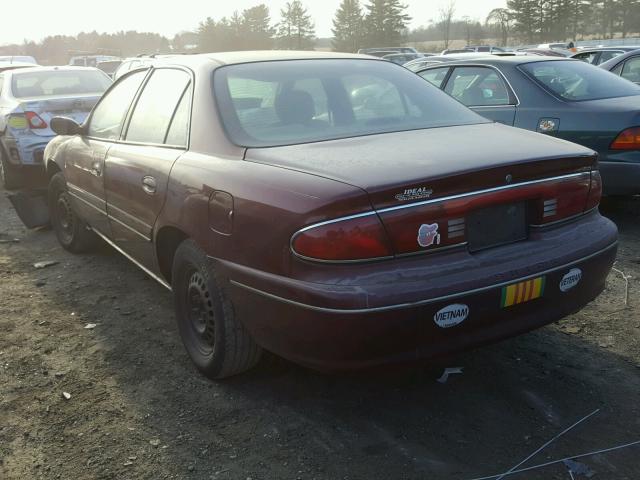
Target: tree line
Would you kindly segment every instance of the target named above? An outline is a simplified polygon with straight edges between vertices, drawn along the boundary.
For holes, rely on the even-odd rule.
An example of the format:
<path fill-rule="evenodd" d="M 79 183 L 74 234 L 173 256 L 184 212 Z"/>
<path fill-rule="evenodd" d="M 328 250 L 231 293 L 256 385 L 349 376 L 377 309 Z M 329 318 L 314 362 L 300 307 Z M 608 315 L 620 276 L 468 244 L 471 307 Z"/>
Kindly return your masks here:
<path fill-rule="evenodd" d="M 507 0 L 507 9 L 497 9 L 491 12 L 488 19 L 527 43 L 541 42 L 547 40 L 575 40 L 589 36 L 595 36 L 601 38 L 612 38 L 616 33 L 624 38 L 630 34 L 640 32 L 640 0 Z"/>
<path fill-rule="evenodd" d="M 337 51 L 354 52 L 361 48 L 393 46 L 408 42 L 443 42 L 446 49 L 452 39 L 463 39 L 468 43 L 483 43 L 483 39 L 494 38 L 502 45 L 521 42 L 530 44 L 547 41 L 578 40 L 588 36 L 607 38 L 619 35 L 623 37 L 640 32 L 640 0 L 507 0 L 507 7 L 493 9 L 483 21 L 466 17 L 456 18 L 455 0 L 440 8 L 437 16 L 427 25 L 410 31 L 407 26 L 411 20 L 400 0 L 342 0 L 333 17 L 331 47 Z M 132 31 L 109 34 L 93 32 L 71 36 L 63 35 L 49 36 L 39 42 L 26 41 L 22 44 L 0 47 L 0 54 L 31 55 L 43 63 L 65 64 L 73 54 L 103 53 L 126 57 L 144 53 L 193 52 L 265 49 L 313 49 L 317 42 L 314 22 L 302 0 L 290 0 L 279 12 L 279 22 L 272 21 L 270 9 L 266 4 L 260 4 L 217 20 L 211 17 L 205 19 L 191 32 L 183 32 L 170 39 L 158 34 Z"/>

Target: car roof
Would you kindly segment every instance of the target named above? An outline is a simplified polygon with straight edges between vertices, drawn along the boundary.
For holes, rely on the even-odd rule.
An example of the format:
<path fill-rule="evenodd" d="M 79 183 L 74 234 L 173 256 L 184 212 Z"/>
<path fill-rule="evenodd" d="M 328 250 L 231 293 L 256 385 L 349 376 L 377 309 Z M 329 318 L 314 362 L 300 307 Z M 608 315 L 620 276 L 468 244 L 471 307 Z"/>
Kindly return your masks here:
<path fill-rule="evenodd" d="M 41 66 L 33 65 L 27 70 L 30 72 L 43 72 L 50 71 L 48 72 L 61 71 L 101 71 L 95 67 L 75 66 L 67 66 L 69 65 L 61 66 Z M 20 69 L 21 72 L 24 72 L 26 70 Z"/>
<path fill-rule="evenodd" d="M 501 64 L 510 64 L 515 65 L 538 62 L 547 61 L 581 61 L 565 57 L 545 56 L 525 56 L 521 55 L 515 56 L 503 56 L 491 55 L 477 58 L 470 58 L 457 60 L 456 62 L 472 63 L 481 59 L 484 63 Z"/>
<path fill-rule="evenodd" d="M 210 63 L 221 65 L 228 65 L 245 63 L 290 60 L 325 59 L 351 59 L 382 60 L 372 56 L 363 54 L 354 54 L 334 52 L 271 50 L 258 51 L 246 51 L 224 52 L 182 55 L 172 55 L 167 57 L 155 58 L 154 61 L 157 65 L 164 64 L 169 64 L 191 66 L 195 66 Z"/>
<path fill-rule="evenodd" d="M 617 56 L 605 62 L 604 62 L 597 66 L 606 70 L 609 70 L 621 62 L 625 61 L 629 58 L 634 57 L 640 55 L 640 49 L 635 49 L 637 50 L 632 50 L 625 53 Z"/>
<path fill-rule="evenodd" d="M 640 46 L 607 46 L 605 47 L 586 47 L 578 51 L 576 55 L 580 53 L 595 51 L 604 51 L 617 50 L 632 51 L 640 48 Z"/>

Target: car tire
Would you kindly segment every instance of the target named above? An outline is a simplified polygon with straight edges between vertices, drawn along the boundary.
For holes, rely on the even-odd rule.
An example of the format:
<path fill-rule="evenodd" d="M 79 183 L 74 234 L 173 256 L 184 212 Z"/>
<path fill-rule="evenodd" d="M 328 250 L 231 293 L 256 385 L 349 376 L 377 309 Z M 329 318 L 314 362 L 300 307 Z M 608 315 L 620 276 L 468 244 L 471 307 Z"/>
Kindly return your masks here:
<path fill-rule="evenodd" d="M 94 248 L 97 241 L 97 236 L 89 229 L 87 225 L 77 214 L 73 209 L 69 196 L 66 181 L 62 172 L 58 172 L 52 176 L 48 188 L 48 201 L 51 224 L 55 232 L 59 242 L 65 249 L 73 253 L 82 253 L 90 251 Z"/>
<path fill-rule="evenodd" d="M 2 147 L 0 145 L 0 180 L 4 188 L 8 190 L 11 190 L 19 188 L 23 185 L 22 175 L 19 169 L 9 163 L 7 158 L 3 151 Z"/>
<path fill-rule="evenodd" d="M 187 352 L 198 369 L 206 376 L 212 379 L 220 379 L 244 372 L 258 363 L 263 350 L 255 342 L 235 315 L 233 304 L 222 287 L 212 263 L 193 240 L 188 239 L 181 243 L 175 253 L 172 270 L 172 284 L 178 328 Z"/>

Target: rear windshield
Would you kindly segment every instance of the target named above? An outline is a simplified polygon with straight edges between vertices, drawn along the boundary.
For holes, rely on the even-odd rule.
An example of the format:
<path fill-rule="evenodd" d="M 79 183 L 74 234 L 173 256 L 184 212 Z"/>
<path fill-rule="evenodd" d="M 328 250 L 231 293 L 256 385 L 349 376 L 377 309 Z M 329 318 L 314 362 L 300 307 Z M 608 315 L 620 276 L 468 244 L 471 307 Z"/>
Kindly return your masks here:
<path fill-rule="evenodd" d="M 409 71 L 392 63 L 373 60 L 319 60 L 276 61 L 233 65 L 217 69 L 214 74 L 214 91 L 223 123 L 233 143 L 248 147 L 274 146 L 327 140 L 372 134 L 457 125 L 483 123 L 487 121 Z"/>
<path fill-rule="evenodd" d="M 633 84 L 602 69 L 584 62 L 573 60 L 565 61 L 546 61 L 523 64 L 519 67 L 528 74 L 546 90 L 566 100 L 573 101 L 595 100 L 636 95 L 640 95 L 640 87 Z"/>
<path fill-rule="evenodd" d="M 50 71 L 27 72 L 14 74 L 12 80 L 12 93 L 15 98 L 27 98 L 62 95 L 91 94 L 102 94 L 109 86 L 111 81 L 103 72 L 96 70 L 54 70 Z"/>

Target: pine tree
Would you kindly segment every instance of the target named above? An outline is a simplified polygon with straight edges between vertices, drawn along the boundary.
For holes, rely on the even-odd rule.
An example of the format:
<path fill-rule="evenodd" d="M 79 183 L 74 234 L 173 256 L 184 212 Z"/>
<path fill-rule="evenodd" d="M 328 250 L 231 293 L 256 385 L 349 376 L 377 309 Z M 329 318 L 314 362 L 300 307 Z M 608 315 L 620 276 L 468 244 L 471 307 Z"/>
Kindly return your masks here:
<path fill-rule="evenodd" d="M 285 5 L 281 12 L 282 19 L 278 26 L 277 38 L 279 47 L 285 49 L 289 49 L 304 50 L 313 49 L 315 38 L 315 26 L 310 16 L 300 0 L 293 0 Z"/>
<path fill-rule="evenodd" d="M 270 22 L 269 9 L 264 3 L 245 10 L 242 15 L 245 29 L 246 39 L 245 43 L 248 49 L 270 49 L 273 45 L 273 40 L 274 30 L 271 26 Z"/>
<path fill-rule="evenodd" d="M 343 0 L 335 14 L 332 32 L 334 36 L 332 43 L 334 51 L 351 52 L 355 52 L 361 47 L 364 35 L 363 26 L 364 28 L 363 14 L 358 0 Z"/>
<path fill-rule="evenodd" d="M 507 0 L 507 6 L 512 16 L 514 27 L 514 31 L 518 33 L 527 43 L 532 44 L 539 35 L 540 31 L 540 26 L 539 5 L 541 2 L 537 0 Z"/>
<path fill-rule="evenodd" d="M 369 0 L 369 4 L 365 5 L 367 11 L 364 22 L 366 35 L 366 43 L 370 46 L 377 46 L 381 47 L 398 45 L 401 41 L 411 17 L 405 13 L 407 6 L 400 3 L 400 0 Z"/>

